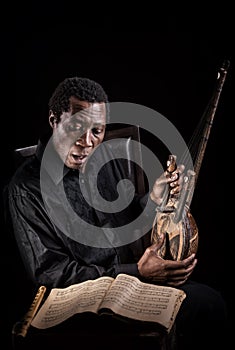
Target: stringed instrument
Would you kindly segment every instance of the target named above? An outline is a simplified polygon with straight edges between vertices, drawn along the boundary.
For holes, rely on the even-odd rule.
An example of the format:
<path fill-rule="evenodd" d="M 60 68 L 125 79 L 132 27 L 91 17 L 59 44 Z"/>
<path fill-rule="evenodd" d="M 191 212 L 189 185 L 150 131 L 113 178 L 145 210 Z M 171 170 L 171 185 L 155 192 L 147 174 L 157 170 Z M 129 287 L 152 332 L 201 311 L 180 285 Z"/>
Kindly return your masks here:
<path fill-rule="evenodd" d="M 167 188 L 161 208 L 157 210 L 155 218 L 153 222 L 151 236 L 151 243 L 158 243 L 163 234 L 165 237 L 163 244 L 157 252 L 159 256 L 165 259 L 176 260 L 181 260 L 192 254 L 197 252 L 199 239 L 198 227 L 194 218 L 190 210 L 190 206 L 193 196 L 193 194 L 198 177 L 211 129 L 221 93 L 227 74 L 230 63 L 227 59 L 219 70 L 215 89 L 196 130 L 189 146 L 192 155 L 192 146 L 196 147 L 194 140 L 198 138 L 198 130 L 201 137 L 199 146 L 196 150 L 194 158 L 193 169 L 188 169 L 187 174 L 184 178 L 184 183 L 179 195 L 170 195 L 170 188 Z M 176 161 L 176 156 L 170 154 L 167 164 L 167 171 L 168 177 L 177 168 Z M 182 159 L 181 164 L 187 164 L 188 151 L 184 159 Z"/>

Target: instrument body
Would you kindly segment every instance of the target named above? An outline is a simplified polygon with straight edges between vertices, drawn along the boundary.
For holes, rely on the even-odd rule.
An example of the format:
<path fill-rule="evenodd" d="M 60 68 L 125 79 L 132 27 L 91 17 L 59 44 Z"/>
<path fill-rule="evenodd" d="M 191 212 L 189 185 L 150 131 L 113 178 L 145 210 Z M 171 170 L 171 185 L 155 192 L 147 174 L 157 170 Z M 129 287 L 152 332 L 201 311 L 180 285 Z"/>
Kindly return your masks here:
<path fill-rule="evenodd" d="M 181 260 L 187 257 L 193 253 L 196 253 L 198 249 L 199 235 L 198 228 L 196 222 L 189 209 L 183 212 L 183 217 L 179 222 L 175 223 L 174 220 L 174 212 L 157 212 L 153 223 L 152 232 L 152 243 L 157 243 L 161 235 L 164 234 L 165 236 L 164 244 L 161 247 L 157 252 L 159 256 L 165 259 L 174 260 Z"/>

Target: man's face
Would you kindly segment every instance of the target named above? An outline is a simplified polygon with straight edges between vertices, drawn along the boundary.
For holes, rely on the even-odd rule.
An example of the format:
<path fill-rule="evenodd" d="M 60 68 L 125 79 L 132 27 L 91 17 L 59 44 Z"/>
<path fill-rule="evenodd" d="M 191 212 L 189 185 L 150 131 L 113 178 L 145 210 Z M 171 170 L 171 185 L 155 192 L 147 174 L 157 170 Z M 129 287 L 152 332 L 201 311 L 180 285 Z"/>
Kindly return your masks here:
<path fill-rule="evenodd" d="M 85 101 L 81 101 L 74 97 L 70 97 L 70 110 L 62 114 L 59 122 L 55 123 L 49 121 L 53 129 L 53 143 L 57 152 L 67 167 L 74 169 L 83 169 L 88 157 L 92 152 L 103 140 L 105 132 L 106 118 L 106 114 L 105 103 L 90 103 Z"/>

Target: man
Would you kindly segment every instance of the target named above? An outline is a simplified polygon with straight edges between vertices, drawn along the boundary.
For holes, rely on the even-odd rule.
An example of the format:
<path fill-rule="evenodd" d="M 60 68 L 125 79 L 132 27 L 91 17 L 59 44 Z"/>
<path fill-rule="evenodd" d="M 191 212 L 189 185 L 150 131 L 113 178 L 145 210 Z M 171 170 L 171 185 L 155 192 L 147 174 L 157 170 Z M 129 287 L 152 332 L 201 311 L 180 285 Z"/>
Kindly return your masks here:
<path fill-rule="evenodd" d="M 105 134 L 107 120 L 109 116 L 108 99 L 103 89 L 98 83 L 86 78 L 73 77 L 63 80 L 55 90 L 49 102 L 49 123 L 52 133 L 40 141 L 35 155 L 19 168 L 11 180 L 5 192 L 7 219 L 13 230 L 26 269 L 34 284 L 50 287 L 63 287 L 105 275 L 115 277 L 120 273 L 124 273 L 136 276 L 150 283 L 154 277 L 155 282 L 184 289 L 187 295 L 177 318 L 177 330 L 179 334 L 179 343 L 182 336 L 185 346 L 195 344 L 191 337 L 199 331 L 205 337 L 201 324 L 206 325 L 205 318 L 212 324 L 216 315 L 216 325 L 222 327 L 225 317 L 224 303 L 219 294 L 207 286 L 192 283 L 188 280 L 198 262 L 194 254 L 181 261 L 165 260 L 158 256 L 157 251 L 165 239 L 151 246 L 148 233 L 132 238 L 128 244 L 117 244 L 117 238 L 112 232 L 118 225 L 122 226 L 133 220 L 148 206 L 145 220 L 152 220 L 155 212 L 161 206 L 166 185 L 170 187 L 171 193 L 177 195 L 181 190 L 185 167 L 181 165 L 169 176 L 163 174 L 156 180 L 150 193 L 142 198 L 135 194 L 132 203 L 118 213 L 95 209 L 100 197 L 92 192 L 96 181 L 96 164 L 101 159 L 104 152 L 101 147 Z M 113 161 L 98 178 L 98 186 L 100 193 L 111 205 L 117 195 L 116 186 L 123 175 L 120 163 Z M 129 203 L 129 188 L 123 190 L 123 202 Z"/>

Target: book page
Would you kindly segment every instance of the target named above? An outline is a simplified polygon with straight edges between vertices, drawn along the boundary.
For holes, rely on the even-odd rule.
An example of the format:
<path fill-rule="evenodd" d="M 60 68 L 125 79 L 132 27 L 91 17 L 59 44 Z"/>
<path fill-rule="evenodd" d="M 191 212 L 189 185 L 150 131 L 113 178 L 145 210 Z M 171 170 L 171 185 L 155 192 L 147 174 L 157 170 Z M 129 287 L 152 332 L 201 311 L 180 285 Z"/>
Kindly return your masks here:
<path fill-rule="evenodd" d="M 57 325 L 77 313 L 88 312 L 97 313 L 99 306 L 111 284 L 113 282 L 113 278 L 109 277 L 101 277 L 95 280 L 90 280 L 64 288 L 56 288 L 52 289 L 48 297 L 36 315 L 31 324 L 33 326 L 37 328 L 44 329 Z"/>
<path fill-rule="evenodd" d="M 159 323 L 166 328 L 169 333 L 178 311 L 183 300 L 186 296 L 184 292 L 175 288 L 154 285 L 141 282 L 138 278 L 120 273 L 115 280 L 106 295 L 101 305 L 101 308 L 106 308 L 110 309 L 115 313 L 119 315 L 137 320 L 155 322 Z"/>

